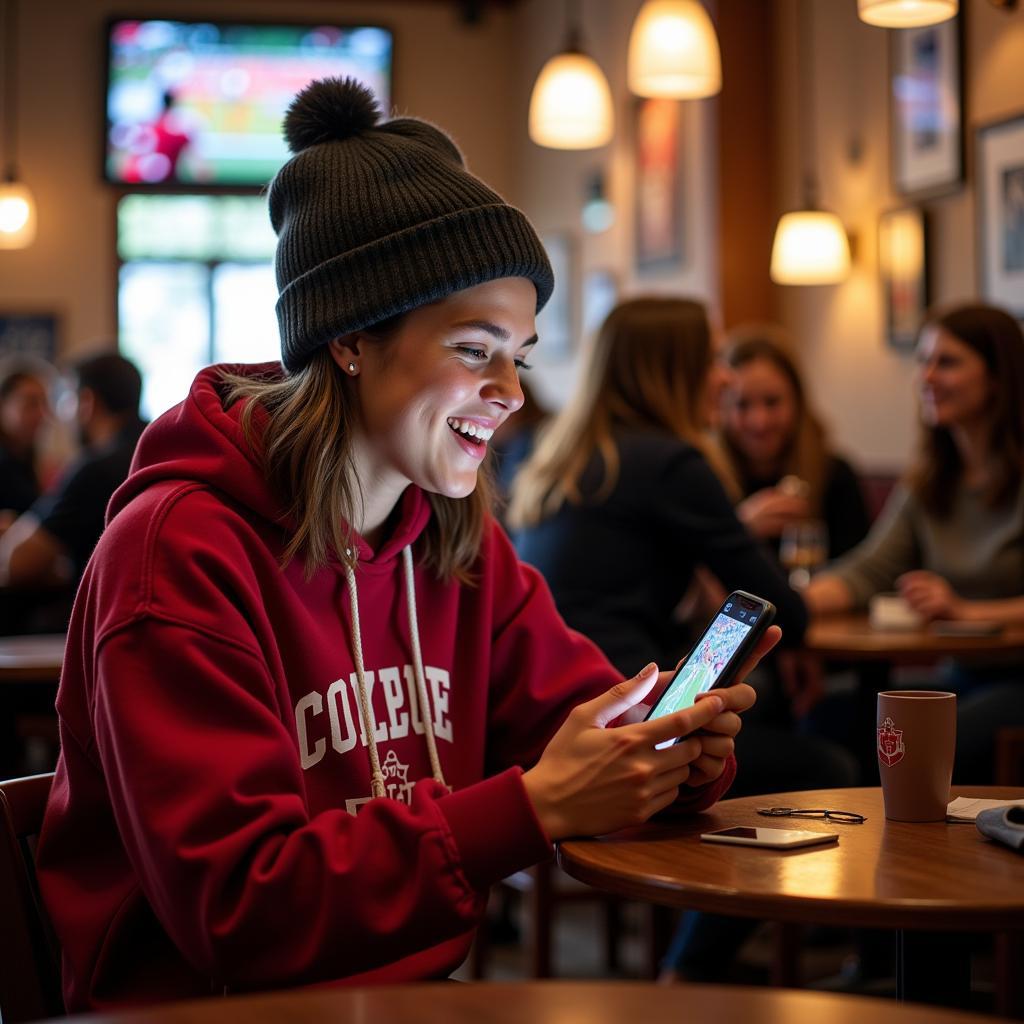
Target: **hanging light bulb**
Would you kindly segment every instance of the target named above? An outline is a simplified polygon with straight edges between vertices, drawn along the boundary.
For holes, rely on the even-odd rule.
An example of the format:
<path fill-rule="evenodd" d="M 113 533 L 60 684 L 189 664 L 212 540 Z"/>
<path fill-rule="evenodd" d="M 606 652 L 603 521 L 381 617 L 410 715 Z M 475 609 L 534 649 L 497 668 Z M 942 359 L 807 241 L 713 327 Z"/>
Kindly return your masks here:
<path fill-rule="evenodd" d="M 550 59 L 541 70 L 532 92 L 529 113 L 529 136 L 537 145 L 559 149 L 587 149 L 605 145 L 613 138 L 614 118 L 610 88 L 601 70 L 594 60 L 579 52 L 563 52 Z"/>
<path fill-rule="evenodd" d="M 959 0 L 858 0 L 858 13 L 862 21 L 872 25 L 889 28 L 901 28 L 920 27 L 940 23 L 953 17 L 958 13 Z"/>
<path fill-rule="evenodd" d="M 26 247 L 34 241 L 36 230 L 36 216 L 34 199 L 26 185 L 12 179 L 0 183 L 0 249 L 16 249 Z"/>
<path fill-rule="evenodd" d="M 559 149 L 587 149 L 606 145 L 611 139 L 615 128 L 611 92 L 606 78 L 597 63 L 582 51 L 578 16 L 574 16 L 575 8 L 570 8 L 568 38 L 563 51 L 550 59 L 539 73 L 531 95 L 528 126 L 531 140 L 541 146 Z"/>
<path fill-rule="evenodd" d="M 721 88 L 721 62 L 718 40 L 711 20 L 701 3 L 696 0 L 648 0 L 641 9 L 634 22 L 629 41 L 627 76 L 629 90 L 640 96 L 684 99 L 706 97 L 718 93 Z"/>
<path fill-rule="evenodd" d="M 772 250 L 770 273 L 771 279 L 777 284 L 832 284 L 841 282 L 848 276 L 850 269 L 850 250 L 847 235 L 837 214 L 819 210 L 802 210 L 782 215 L 777 227 Z"/>
<path fill-rule="evenodd" d="M 15 62 L 16 10 L 14 0 L 5 1 L 3 29 L 0 35 L 4 41 L 3 133 L 4 137 L 3 149 L 8 162 L 0 186 L 0 249 L 19 249 L 32 244 L 36 233 L 36 208 L 32 193 L 18 178 L 15 156 L 16 128 L 16 66 Z"/>
<path fill-rule="evenodd" d="M 813 41 L 813 2 L 808 6 L 804 0 L 797 18 L 797 58 L 799 74 L 799 121 L 802 126 L 804 153 L 803 206 L 801 210 L 784 214 L 777 225 L 771 254 L 770 277 L 775 283 L 790 285 L 838 284 L 848 276 L 851 262 L 848 238 L 839 216 L 821 209 L 817 202 L 818 186 L 813 164 L 815 159 L 813 92 L 810 77 L 810 58 L 807 45 L 808 38 Z M 809 111 L 802 108 L 810 103 Z"/>

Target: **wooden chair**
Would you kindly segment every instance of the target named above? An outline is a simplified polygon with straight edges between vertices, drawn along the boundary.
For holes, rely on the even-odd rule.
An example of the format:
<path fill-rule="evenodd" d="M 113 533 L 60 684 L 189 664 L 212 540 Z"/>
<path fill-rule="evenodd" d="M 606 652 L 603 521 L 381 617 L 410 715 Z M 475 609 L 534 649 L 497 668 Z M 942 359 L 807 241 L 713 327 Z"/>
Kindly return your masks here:
<path fill-rule="evenodd" d="M 53 777 L 52 773 L 0 782 L 0 922 L 0 1015 L 5 1024 L 63 1015 L 58 948 L 38 892 L 34 867 L 34 851 Z"/>
<path fill-rule="evenodd" d="M 570 903 L 597 903 L 602 909 L 604 921 L 603 951 L 605 975 L 614 976 L 619 970 L 619 941 L 621 932 L 623 900 L 575 881 L 559 869 L 552 860 L 510 876 L 500 883 L 501 889 L 520 892 L 526 902 L 528 925 L 527 946 L 530 977 L 542 979 L 558 976 L 554 961 L 553 939 L 558 908 Z M 672 913 L 666 908 L 648 904 L 645 908 L 647 919 L 645 923 L 647 953 L 646 974 L 654 978 L 658 971 L 658 962 L 671 937 Z M 486 976 L 489 948 L 486 922 L 479 930 L 471 956 L 470 973 L 478 981 Z"/>

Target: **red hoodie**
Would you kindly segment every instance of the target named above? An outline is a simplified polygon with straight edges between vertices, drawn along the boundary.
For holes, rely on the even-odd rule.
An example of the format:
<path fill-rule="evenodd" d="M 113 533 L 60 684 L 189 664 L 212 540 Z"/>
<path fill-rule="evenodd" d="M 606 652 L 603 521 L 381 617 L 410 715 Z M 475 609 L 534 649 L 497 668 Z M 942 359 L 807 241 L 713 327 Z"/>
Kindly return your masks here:
<path fill-rule="evenodd" d="M 188 398 L 145 430 L 130 475 L 111 501 L 107 528 L 86 570 L 75 605 L 58 699 L 62 752 L 37 854 L 40 886 L 63 950 L 65 999 L 69 1011 L 325 981 L 394 982 L 447 975 L 465 957 L 492 883 L 551 854 L 521 780 L 572 707 L 620 679 L 594 645 L 563 625 L 542 578 L 518 560 L 498 525 L 487 528 L 472 587 L 440 580 L 420 566 L 414 574 L 422 659 L 438 756 L 450 792 L 432 778 L 416 686 L 401 549 L 416 542 L 431 514 L 421 490 L 408 487 L 394 532 L 375 552 L 358 538 L 357 592 L 366 682 L 387 798 L 371 799 L 371 777 L 353 657 L 351 606 L 343 564 L 334 560 L 306 581 L 301 557 L 280 568 L 289 525 L 239 430 L 239 404 L 224 412 L 216 367 L 199 375 Z M 683 794 L 693 810 L 711 805 L 732 780 L 732 764 L 717 784 Z"/>

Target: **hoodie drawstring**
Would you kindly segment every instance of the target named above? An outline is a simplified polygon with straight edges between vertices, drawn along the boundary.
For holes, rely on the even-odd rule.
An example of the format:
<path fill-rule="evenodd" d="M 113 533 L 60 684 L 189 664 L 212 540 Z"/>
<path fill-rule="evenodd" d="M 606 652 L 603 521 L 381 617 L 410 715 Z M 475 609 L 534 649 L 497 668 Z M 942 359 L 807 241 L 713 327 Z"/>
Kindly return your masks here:
<path fill-rule="evenodd" d="M 346 565 L 345 569 L 351 605 L 350 629 L 358 683 L 360 712 L 371 766 L 371 791 L 374 798 L 385 796 L 385 786 L 374 731 L 374 724 L 365 677 L 359 616 L 358 597 L 355 575 L 350 566 Z M 447 788 L 437 752 L 432 719 L 432 710 L 427 691 L 419 638 L 411 547 L 407 545 L 402 551 L 407 597 L 407 607 L 413 655 L 413 665 L 421 714 L 433 779 Z"/>

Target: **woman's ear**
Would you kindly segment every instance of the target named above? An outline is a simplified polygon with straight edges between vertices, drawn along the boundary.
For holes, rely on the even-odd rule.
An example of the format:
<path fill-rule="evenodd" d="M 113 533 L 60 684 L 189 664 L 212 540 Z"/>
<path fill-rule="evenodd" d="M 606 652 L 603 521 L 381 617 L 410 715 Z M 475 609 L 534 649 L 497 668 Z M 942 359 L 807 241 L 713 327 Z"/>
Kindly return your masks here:
<path fill-rule="evenodd" d="M 332 359 L 343 372 L 350 376 L 357 376 L 360 368 L 361 342 L 361 336 L 357 333 L 351 333 L 329 340 L 328 346 Z"/>

